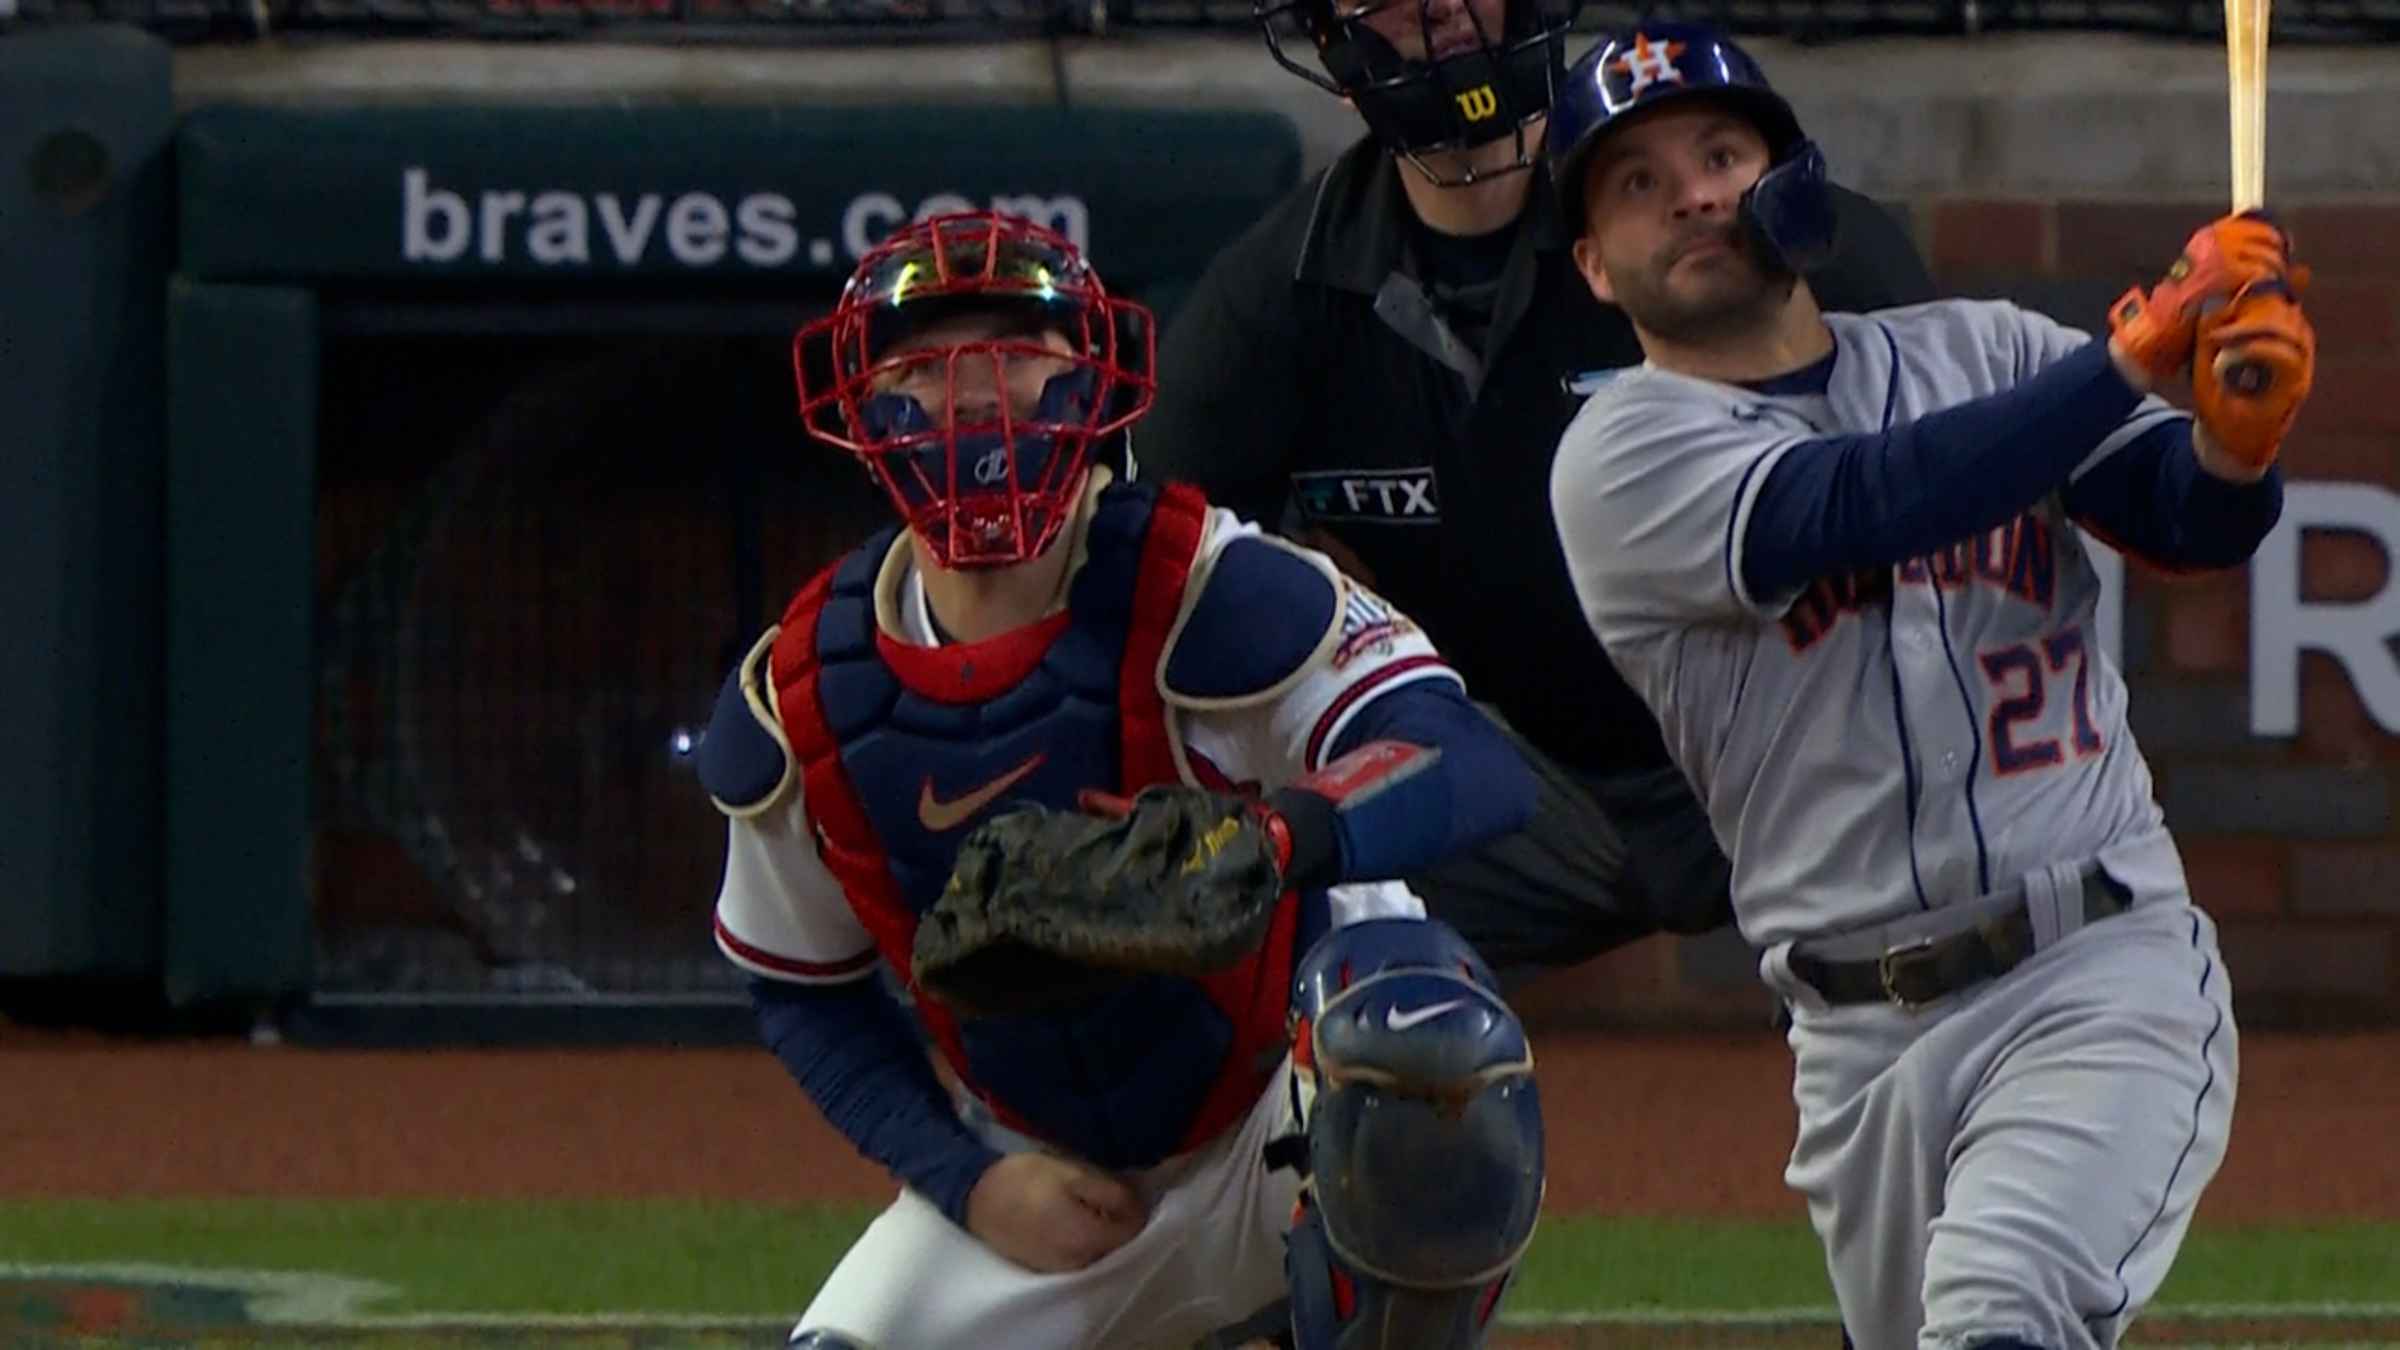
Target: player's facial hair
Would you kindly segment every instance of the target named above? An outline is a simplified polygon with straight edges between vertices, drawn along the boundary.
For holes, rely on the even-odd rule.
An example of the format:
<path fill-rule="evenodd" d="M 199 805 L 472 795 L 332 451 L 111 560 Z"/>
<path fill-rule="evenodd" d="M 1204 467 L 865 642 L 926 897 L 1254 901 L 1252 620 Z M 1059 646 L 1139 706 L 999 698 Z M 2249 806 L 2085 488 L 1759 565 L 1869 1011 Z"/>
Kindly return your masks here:
<path fill-rule="evenodd" d="M 1647 332 L 1688 345 L 1748 331 L 1768 321 L 1789 297 L 1798 277 L 1775 260 L 1761 256 L 1739 227 L 1730 227 L 1723 236 L 1745 263 L 1743 285 L 1711 288 L 1707 294 L 1688 298 L 1676 294 L 1668 277 L 1684 250 L 1694 242 L 1691 236 L 1679 237 L 1656 250 L 1644 266 L 1612 271 L 1618 306 Z"/>

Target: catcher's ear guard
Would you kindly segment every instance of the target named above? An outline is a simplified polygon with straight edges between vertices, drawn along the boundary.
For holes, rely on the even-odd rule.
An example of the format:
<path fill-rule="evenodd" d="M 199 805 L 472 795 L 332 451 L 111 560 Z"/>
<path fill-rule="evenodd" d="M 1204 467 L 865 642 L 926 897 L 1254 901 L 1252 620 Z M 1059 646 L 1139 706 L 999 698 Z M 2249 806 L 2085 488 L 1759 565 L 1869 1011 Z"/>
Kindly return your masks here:
<path fill-rule="evenodd" d="M 1828 184 L 1828 170 L 1822 151 L 1812 140 L 1803 139 L 1744 192 L 1739 211 L 1753 246 L 1771 264 L 1794 274 L 1814 268 L 1831 256 L 1837 233 L 1835 210 Z"/>
<path fill-rule="evenodd" d="M 1520 1021 L 1497 994 L 1488 968 L 1450 927 L 1434 920 L 1380 919 L 1335 928 L 1304 959 L 1297 981 L 1295 1065 L 1315 1084 L 1305 1120 L 1309 1198 L 1286 1247 L 1298 1350 L 1445 1349 L 1478 1345 L 1535 1227 L 1545 1183 L 1544 1135 L 1529 1045 Z"/>

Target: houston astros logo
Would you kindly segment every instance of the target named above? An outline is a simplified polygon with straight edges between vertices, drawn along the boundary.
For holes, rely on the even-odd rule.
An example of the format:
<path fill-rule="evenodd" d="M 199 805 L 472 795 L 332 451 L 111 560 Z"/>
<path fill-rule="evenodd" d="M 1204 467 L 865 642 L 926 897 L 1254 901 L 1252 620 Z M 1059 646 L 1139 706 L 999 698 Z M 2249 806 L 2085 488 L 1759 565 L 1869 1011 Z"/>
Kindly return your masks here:
<path fill-rule="evenodd" d="M 1645 35 L 1636 34 L 1631 49 L 1609 63 L 1609 69 L 1626 71 L 1631 81 L 1627 95 L 1637 95 L 1653 83 L 1684 83 L 1684 75 L 1674 63 L 1685 49 L 1686 44 L 1677 40 L 1653 45 Z"/>
<path fill-rule="evenodd" d="M 1497 112 L 1496 94 L 1489 83 L 1454 95 L 1463 116 L 1470 122 L 1482 121 L 1491 117 Z"/>

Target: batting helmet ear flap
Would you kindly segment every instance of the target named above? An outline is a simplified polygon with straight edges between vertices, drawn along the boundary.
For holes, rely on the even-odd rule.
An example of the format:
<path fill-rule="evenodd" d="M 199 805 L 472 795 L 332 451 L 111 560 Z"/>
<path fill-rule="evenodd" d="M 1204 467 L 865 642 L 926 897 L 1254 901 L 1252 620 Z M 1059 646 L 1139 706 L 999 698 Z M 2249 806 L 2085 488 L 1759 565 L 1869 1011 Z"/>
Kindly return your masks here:
<path fill-rule="evenodd" d="M 1745 192 L 1738 210 L 1751 245 L 1769 263 L 1793 274 L 1820 266 L 1832 254 L 1838 228 L 1824 156 L 1814 141 L 1802 138 Z"/>

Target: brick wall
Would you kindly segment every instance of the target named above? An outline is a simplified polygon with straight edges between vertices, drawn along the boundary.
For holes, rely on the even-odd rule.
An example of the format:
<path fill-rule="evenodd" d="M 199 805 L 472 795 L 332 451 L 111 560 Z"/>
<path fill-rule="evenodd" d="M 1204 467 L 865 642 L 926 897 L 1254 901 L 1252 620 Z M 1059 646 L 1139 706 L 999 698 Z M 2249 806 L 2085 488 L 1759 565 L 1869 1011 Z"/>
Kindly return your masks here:
<path fill-rule="evenodd" d="M 2160 802 L 2179 837 L 2197 898 L 2218 920 L 2242 1018 L 2250 1026 L 2400 1021 L 2400 834 L 2391 804 L 2400 796 L 2400 736 L 2377 725 L 2339 664 L 2321 652 L 2300 656 L 2298 733 L 2286 738 L 2251 734 L 2251 572 L 2175 581 L 2129 573 L 2123 654 L 2134 730 L 2154 771 Z M 2400 492 L 2400 196 L 2389 199 L 2296 207 L 2281 213 L 2315 276 L 2306 303 L 2321 342 L 2317 385 L 2287 444 L 2283 461 L 2293 482 L 2358 482 Z M 2192 228 L 2224 209 L 2221 200 L 2147 203 L 1943 199 L 1912 204 L 1919 241 L 1947 294 L 2009 296 L 2096 331 L 2106 302 L 2131 284 L 2148 284 Z M 1549 1023 L 1760 1026 L 1770 1011 L 1746 948 L 1730 936 L 1648 942 L 1540 980 L 1519 996 L 1530 1018 Z M 2365 601 L 2385 589 L 2392 560 L 2365 534 L 2310 529 L 2300 538 L 2300 595 L 2310 602 Z M 2400 653 L 2400 634 L 2387 634 L 2386 649 Z"/>

